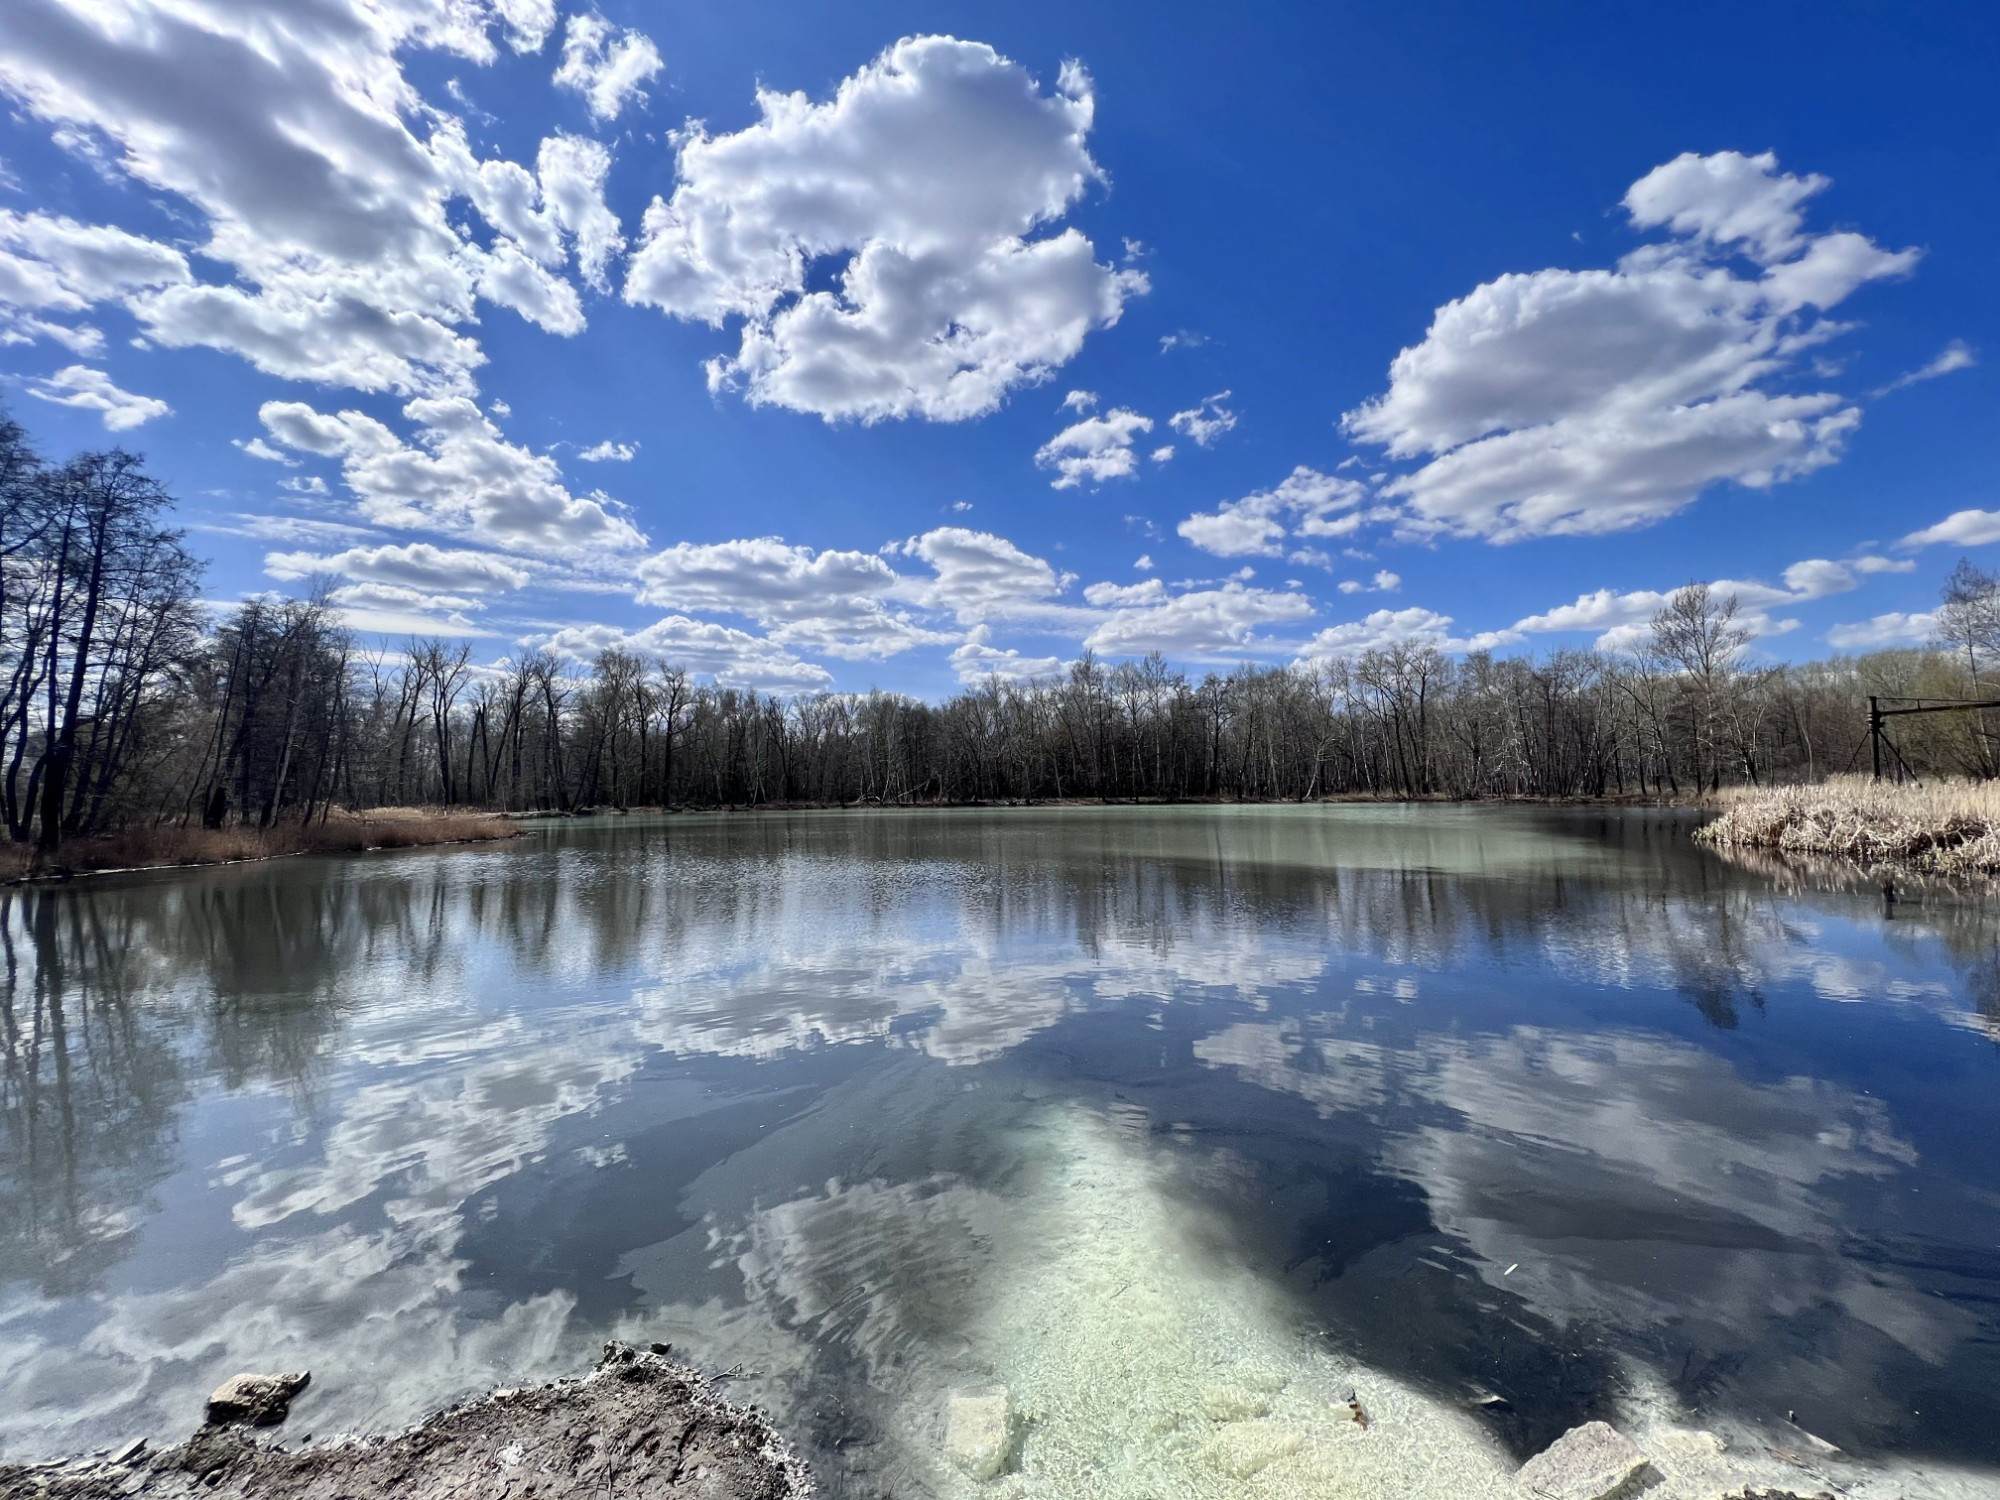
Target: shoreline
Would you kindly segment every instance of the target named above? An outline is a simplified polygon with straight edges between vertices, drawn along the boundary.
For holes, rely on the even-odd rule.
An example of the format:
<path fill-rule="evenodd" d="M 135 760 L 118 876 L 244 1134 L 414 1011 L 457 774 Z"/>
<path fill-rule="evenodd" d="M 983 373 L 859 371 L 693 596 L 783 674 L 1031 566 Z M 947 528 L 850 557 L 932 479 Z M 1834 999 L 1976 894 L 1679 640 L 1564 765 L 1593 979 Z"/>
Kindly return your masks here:
<path fill-rule="evenodd" d="M 0 849 L 0 887 L 61 884 L 83 877 L 219 867 L 316 854 L 348 855 L 399 849 L 440 847 L 503 841 L 521 836 L 523 830 L 505 815 L 482 812 L 416 812 L 373 810 L 304 826 L 288 824 L 262 830 L 244 829 L 203 830 L 166 826 L 138 829 L 66 843 L 46 860 L 20 847 Z"/>
<path fill-rule="evenodd" d="M 1720 815 L 1695 832 L 1696 841 L 1721 854 L 1757 851 L 1770 856 L 1839 861 L 1859 874 L 1927 876 L 1978 879 L 2000 875 L 2000 784 L 1985 782 L 1882 783 L 1859 777 L 1840 777 L 1812 786 L 1737 789 L 1723 796 Z"/>
<path fill-rule="evenodd" d="M 523 1500 L 606 1493 L 643 1500 L 808 1500 L 818 1492 L 803 1461 L 758 1411 L 729 1402 L 697 1371 L 666 1356 L 612 1341 L 594 1370 L 578 1379 L 492 1393 L 449 1408 L 390 1437 L 335 1437 L 290 1448 L 254 1438 L 243 1426 L 205 1425 L 179 1445 L 153 1451 L 142 1439 L 106 1455 L 32 1464 L 0 1464 L 0 1500 L 192 1500 L 197 1497 L 309 1500 L 335 1493 L 347 1500 L 407 1500 L 414 1495 Z"/>

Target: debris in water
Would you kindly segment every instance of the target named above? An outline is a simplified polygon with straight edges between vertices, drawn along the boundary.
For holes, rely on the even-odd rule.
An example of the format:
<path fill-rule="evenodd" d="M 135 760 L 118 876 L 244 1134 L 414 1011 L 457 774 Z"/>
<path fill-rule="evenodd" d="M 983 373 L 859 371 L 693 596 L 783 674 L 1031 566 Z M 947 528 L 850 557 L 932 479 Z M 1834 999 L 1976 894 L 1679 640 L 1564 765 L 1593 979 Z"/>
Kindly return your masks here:
<path fill-rule="evenodd" d="M 1512 1275 L 1519 1267 L 1519 1262 L 1509 1265 L 1503 1272 L 1503 1277 Z"/>
<path fill-rule="evenodd" d="M 1370 1418 L 1359 1401 L 1357 1393 L 1351 1389 L 1346 1398 L 1346 1403 L 1351 1416 L 1358 1426 L 1366 1430 L 1370 1424 Z"/>

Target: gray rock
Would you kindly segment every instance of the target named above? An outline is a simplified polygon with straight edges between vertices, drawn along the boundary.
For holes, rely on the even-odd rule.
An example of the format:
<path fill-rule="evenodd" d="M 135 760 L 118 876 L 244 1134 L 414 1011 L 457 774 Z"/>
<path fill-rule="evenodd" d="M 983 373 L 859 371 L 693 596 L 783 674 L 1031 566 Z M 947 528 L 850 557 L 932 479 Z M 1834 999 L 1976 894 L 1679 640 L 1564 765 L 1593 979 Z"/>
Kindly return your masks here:
<path fill-rule="evenodd" d="M 1524 1465 L 1516 1478 L 1522 1492 L 1539 1500 L 1612 1500 L 1632 1487 L 1649 1465 L 1645 1455 L 1632 1441 L 1601 1420 L 1574 1428 Z"/>
<path fill-rule="evenodd" d="M 1003 1388 L 994 1391 L 954 1393 L 950 1399 L 946 1417 L 945 1452 L 953 1464 L 973 1479 L 982 1481 L 996 1477 L 1010 1466 L 1017 1432 L 1008 1392 Z"/>
<path fill-rule="evenodd" d="M 253 1425 L 271 1425 L 285 1420 L 292 1400 L 310 1383 L 310 1372 L 269 1374 L 239 1373 L 212 1391 L 207 1403 L 206 1421 L 211 1425 L 246 1423 Z"/>

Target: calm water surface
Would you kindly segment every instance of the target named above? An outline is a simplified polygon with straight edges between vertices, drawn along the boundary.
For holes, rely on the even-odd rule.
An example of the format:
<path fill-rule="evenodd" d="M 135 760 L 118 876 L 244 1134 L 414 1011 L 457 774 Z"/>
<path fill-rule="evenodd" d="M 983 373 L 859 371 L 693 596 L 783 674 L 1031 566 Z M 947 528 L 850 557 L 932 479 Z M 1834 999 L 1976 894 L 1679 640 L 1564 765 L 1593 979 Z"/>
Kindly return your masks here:
<path fill-rule="evenodd" d="M 296 861 L 0 894 L 6 940 L 0 1102 L 0 1454 L 35 1456 L 190 1427 L 206 1389 L 240 1368 L 311 1367 L 297 1429 L 393 1428 L 470 1391 L 578 1370 L 606 1336 L 669 1340 L 775 1411 L 840 1495 L 937 1492 L 928 1457 L 942 1391 L 1000 1380 L 1055 1432 L 1073 1415 L 1103 1448 L 1073 1462 L 1113 1467 L 1168 1439 L 1115 1431 L 1120 1384 L 1171 1385 L 1150 1358 L 1192 1371 L 1334 1358 L 1475 1423 L 1502 1459 L 1636 1399 L 1698 1419 L 1797 1420 L 1852 1451 L 2000 1465 L 2000 923 L 1963 894 L 1885 908 L 1875 892 L 1790 889 L 1693 847 L 1677 815 L 1476 808 L 1286 807 L 835 814 L 574 822 L 492 849 Z"/>

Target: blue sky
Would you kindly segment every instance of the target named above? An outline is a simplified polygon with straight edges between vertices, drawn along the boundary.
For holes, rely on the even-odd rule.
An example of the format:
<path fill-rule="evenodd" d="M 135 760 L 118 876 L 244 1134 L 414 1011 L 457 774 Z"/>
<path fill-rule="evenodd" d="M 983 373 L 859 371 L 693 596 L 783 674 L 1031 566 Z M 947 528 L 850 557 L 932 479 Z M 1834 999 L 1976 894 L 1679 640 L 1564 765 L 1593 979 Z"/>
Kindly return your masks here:
<path fill-rule="evenodd" d="M 327 576 L 354 626 L 378 639 L 463 635 L 483 662 L 543 643 L 578 657 L 623 641 L 737 684 L 787 691 L 879 685 L 937 697 L 964 681 L 1158 649 L 1188 665 L 1330 660 L 1401 640 L 1518 652 L 1632 641 L 1665 590 L 1701 578 L 1736 592 L 1767 656 L 1798 659 L 1925 638 L 1940 579 L 1960 554 L 2000 563 L 1994 410 L 1996 142 L 1986 98 L 2000 57 L 2000 12 L 1976 5 L 1381 6 L 570 4 L 549 0 L 10 0 L 0 11 L 0 397 L 54 455 L 114 440 L 144 451 L 178 496 L 218 601 Z"/>

